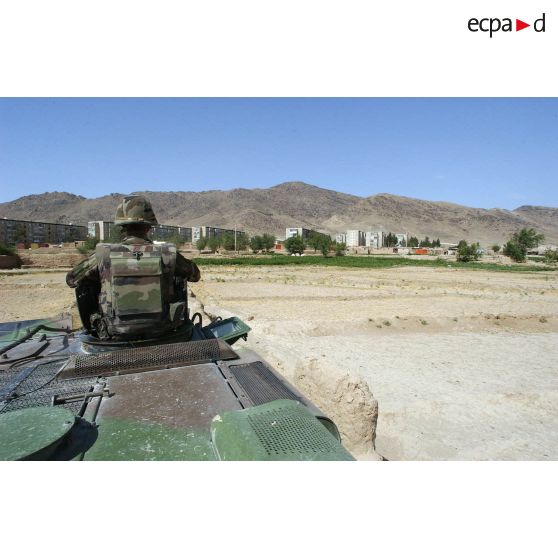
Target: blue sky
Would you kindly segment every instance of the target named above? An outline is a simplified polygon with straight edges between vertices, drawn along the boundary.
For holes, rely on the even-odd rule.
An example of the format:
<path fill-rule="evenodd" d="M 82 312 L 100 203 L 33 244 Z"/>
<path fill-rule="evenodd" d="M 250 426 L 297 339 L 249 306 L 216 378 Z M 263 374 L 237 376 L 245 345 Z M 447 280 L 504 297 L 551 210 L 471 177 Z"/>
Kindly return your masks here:
<path fill-rule="evenodd" d="M 191 191 L 272 186 L 284 181 L 298 180 L 364 197 L 383 192 L 431 200 L 449 201 L 477 207 L 512 209 L 525 204 L 558 206 L 558 99 L 288 99 L 0 99 L 0 201 L 8 201 L 29 194 L 57 190 L 93 197 L 114 192 L 126 193 L 141 190 L 172 190 Z"/>

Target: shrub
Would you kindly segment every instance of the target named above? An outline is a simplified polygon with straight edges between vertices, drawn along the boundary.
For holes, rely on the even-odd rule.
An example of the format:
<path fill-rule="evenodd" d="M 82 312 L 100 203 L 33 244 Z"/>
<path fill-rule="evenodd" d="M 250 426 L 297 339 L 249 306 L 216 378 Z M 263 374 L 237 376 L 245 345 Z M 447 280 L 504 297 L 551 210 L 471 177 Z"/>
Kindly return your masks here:
<path fill-rule="evenodd" d="M 346 247 L 346 243 L 340 243 L 336 242 L 334 245 L 335 253 L 336 256 L 345 256 Z"/>
<path fill-rule="evenodd" d="M 95 250 L 95 248 L 99 240 L 94 237 L 90 236 L 89 235 L 82 245 L 77 247 L 78 252 L 82 254 L 87 254 Z"/>
<path fill-rule="evenodd" d="M 16 249 L 11 246 L 9 246 L 1 242 L 0 243 L 0 255 L 12 256 L 16 256 L 17 254 Z"/>
<path fill-rule="evenodd" d="M 500 251 L 501 247 L 499 245 L 495 244 L 493 245 L 492 245 L 491 249 L 492 249 L 494 253 L 498 253 Z"/>
<path fill-rule="evenodd" d="M 207 244 L 207 239 L 206 237 L 202 237 L 196 241 L 196 248 L 201 251 L 202 250 L 206 248 Z"/>
<path fill-rule="evenodd" d="M 16 268 L 20 268 L 22 264 L 22 261 L 17 252 L 12 246 L 9 246 L 1 242 L 0 243 L 0 255 L 9 256 L 14 257 L 16 261 L 15 262 L 15 266 Z"/>
<path fill-rule="evenodd" d="M 182 236 L 178 233 L 174 233 L 164 240 L 166 241 L 165 242 L 173 244 L 177 247 L 182 246 L 180 245 L 184 244 L 184 240 Z"/>
<path fill-rule="evenodd" d="M 558 264 L 558 250 L 553 250 L 549 249 L 545 252 L 544 257 L 544 262 L 547 264 L 554 265 Z"/>

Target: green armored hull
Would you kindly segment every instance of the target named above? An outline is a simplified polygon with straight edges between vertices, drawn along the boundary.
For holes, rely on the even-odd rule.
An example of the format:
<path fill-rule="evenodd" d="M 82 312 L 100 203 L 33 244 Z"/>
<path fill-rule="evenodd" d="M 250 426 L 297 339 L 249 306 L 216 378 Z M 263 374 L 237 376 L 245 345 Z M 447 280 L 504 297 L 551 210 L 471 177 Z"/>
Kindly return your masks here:
<path fill-rule="evenodd" d="M 206 327 L 189 322 L 182 330 L 157 341 L 104 344 L 79 332 L 71 332 L 71 317 L 0 324 L 0 459 L 103 460 L 350 460 L 354 458 L 342 447 L 336 425 L 253 351 L 232 346 L 238 339 L 247 335 L 249 328 L 237 318 L 214 322 Z"/>

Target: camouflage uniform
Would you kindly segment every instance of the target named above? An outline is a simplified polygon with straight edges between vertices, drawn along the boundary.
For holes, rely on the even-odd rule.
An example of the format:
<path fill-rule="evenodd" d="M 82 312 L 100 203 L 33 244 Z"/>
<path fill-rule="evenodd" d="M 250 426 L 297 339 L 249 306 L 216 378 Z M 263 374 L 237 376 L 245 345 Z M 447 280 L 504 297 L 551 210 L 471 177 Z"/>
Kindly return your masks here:
<path fill-rule="evenodd" d="M 83 280 L 89 280 L 100 284 L 100 279 L 96 256 L 94 252 L 88 259 L 81 262 L 74 267 L 66 276 L 66 282 L 69 287 L 74 288 Z M 187 281 L 196 282 L 200 281 L 200 271 L 197 265 L 192 261 L 187 259 L 177 252 L 176 257 L 175 275 L 183 278 Z M 133 237 L 127 237 L 120 243 L 126 245 L 137 245 L 154 244 L 148 237 Z"/>
<path fill-rule="evenodd" d="M 130 339 L 158 335 L 180 325 L 185 306 L 183 291 L 183 280 L 197 282 L 200 278 L 200 271 L 195 263 L 183 257 L 172 244 L 154 244 L 147 236 L 148 229 L 157 222 L 150 204 L 144 197 L 131 196 L 124 199 L 117 211 L 115 223 L 121 225 L 128 236 L 118 244 L 98 244 L 94 254 L 79 264 L 67 274 L 66 281 L 69 286 L 77 289 L 78 305 L 84 326 L 88 331 L 95 330 L 101 339 L 111 338 Z"/>

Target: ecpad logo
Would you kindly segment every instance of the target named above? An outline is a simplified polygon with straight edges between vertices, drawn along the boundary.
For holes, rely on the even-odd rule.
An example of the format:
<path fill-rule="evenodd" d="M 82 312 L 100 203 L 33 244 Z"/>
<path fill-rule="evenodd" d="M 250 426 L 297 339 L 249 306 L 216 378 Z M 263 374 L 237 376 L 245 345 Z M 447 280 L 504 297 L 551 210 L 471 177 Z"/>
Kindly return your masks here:
<path fill-rule="evenodd" d="M 501 19 L 497 18 L 484 18 L 480 19 L 472 18 L 468 21 L 468 29 L 472 32 L 488 32 L 491 39 L 493 34 L 500 31 L 505 32 L 512 32 L 513 30 L 512 18 L 505 18 Z M 533 22 L 533 30 L 536 32 L 545 32 L 545 13 L 543 13 L 541 17 Z M 515 19 L 515 32 L 520 31 L 528 27 L 532 25 L 519 19 Z"/>

